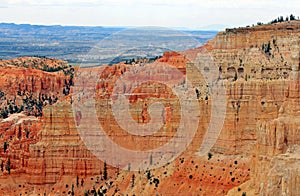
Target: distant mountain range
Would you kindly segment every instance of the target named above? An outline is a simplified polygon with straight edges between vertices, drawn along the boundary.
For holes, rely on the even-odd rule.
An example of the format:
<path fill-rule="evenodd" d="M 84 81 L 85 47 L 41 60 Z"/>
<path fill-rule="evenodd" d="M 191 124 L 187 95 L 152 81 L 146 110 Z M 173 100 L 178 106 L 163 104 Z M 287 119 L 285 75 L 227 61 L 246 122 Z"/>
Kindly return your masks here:
<path fill-rule="evenodd" d="M 110 37 L 118 35 L 118 42 L 122 42 L 122 44 L 117 43 L 123 47 L 135 47 L 136 43 L 140 48 L 140 44 L 146 40 L 152 40 L 152 42 L 147 45 L 153 45 L 174 50 L 182 50 L 201 45 L 216 35 L 217 31 L 183 30 L 177 32 L 169 29 L 164 29 L 164 31 L 153 31 L 150 33 L 145 33 L 138 28 L 119 27 L 83 26 L 68 26 L 54 25 L 52 26 L 40 25 L 20 24 L 8 23 L 0 23 L 0 59 L 9 59 L 24 56 L 45 56 L 65 60 L 71 63 L 81 63 L 82 59 L 82 56 L 90 52 L 93 47 L 104 40 L 113 39 Z M 89 63 L 106 63 L 111 61 L 111 58 L 107 52 L 114 49 L 115 46 L 106 44 L 102 51 L 107 50 L 105 55 L 99 54 L 100 58 L 94 56 L 89 59 Z M 151 54 L 145 54 L 147 58 L 155 55 L 161 55 L 161 51 L 156 51 L 159 53 Z M 194 39 L 193 43 L 185 40 L 188 39 Z M 137 35 L 139 36 L 137 40 Z"/>

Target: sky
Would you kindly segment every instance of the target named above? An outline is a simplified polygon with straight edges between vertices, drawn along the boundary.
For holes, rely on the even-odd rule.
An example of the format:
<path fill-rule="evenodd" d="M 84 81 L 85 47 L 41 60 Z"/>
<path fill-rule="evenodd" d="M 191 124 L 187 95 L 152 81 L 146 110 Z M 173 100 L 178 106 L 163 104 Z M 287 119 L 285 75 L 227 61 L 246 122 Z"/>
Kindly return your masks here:
<path fill-rule="evenodd" d="M 84 0 L 0 0 L 0 22 L 11 22 L 19 24 L 65 25 L 96 26 L 132 26 L 136 27 L 143 26 L 153 26 L 194 29 L 216 29 L 225 27 L 236 27 L 250 25 L 259 22 L 268 22 L 276 18 L 281 15 L 286 16 L 292 14 L 300 16 L 300 5 L 298 0 L 207 0 Z"/>

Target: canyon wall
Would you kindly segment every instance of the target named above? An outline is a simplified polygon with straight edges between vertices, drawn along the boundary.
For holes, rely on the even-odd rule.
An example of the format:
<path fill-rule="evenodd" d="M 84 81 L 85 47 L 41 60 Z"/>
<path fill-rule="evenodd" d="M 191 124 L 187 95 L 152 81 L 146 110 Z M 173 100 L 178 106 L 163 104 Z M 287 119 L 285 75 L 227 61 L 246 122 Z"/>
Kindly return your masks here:
<path fill-rule="evenodd" d="M 157 80 L 161 77 L 168 77 L 168 81 L 179 81 L 181 88 L 185 88 L 186 80 L 191 82 L 198 106 L 200 111 L 198 127 L 190 145 L 179 156 L 162 167 L 145 171 L 132 171 L 127 167 L 120 168 L 108 166 L 108 179 L 103 178 L 104 160 L 99 160 L 85 145 L 80 131 L 85 130 L 90 138 L 98 135 L 91 131 L 98 126 L 87 116 L 89 108 L 80 107 L 92 99 L 96 101 L 94 106 L 97 117 L 97 123 L 103 127 L 106 135 L 123 148 L 140 151 L 156 148 L 168 142 L 175 135 L 181 119 L 180 104 L 179 99 L 169 86 L 152 82 L 148 82 L 135 88 L 134 84 L 125 83 L 116 90 L 126 94 L 130 104 L 129 114 L 135 122 L 141 125 L 152 121 L 147 107 L 158 100 L 165 105 L 163 126 L 152 135 L 143 137 L 130 134 L 119 125 L 112 110 L 113 94 L 115 85 L 126 72 L 139 74 L 137 66 L 144 67 L 143 63 L 136 65 L 121 63 L 116 65 L 76 70 L 78 75 L 68 74 L 70 68 L 59 62 L 53 64 L 50 72 L 41 62 L 34 66 L 22 66 L 2 63 L 0 70 L 3 76 L 0 81 L 1 89 L 4 94 L 1 104 L 4 111 L 16 105 L 18 110 L 25 102 L 27 94 L 32 94 L 32 100 L 42 101 L 42 116 L 30 111 L 39 109 L 26 110 L 22 113 L 14 110 L 3 116 L 0 125 L 2 148 L 0 156 L 4 166 L 0 179 L 8 181 L 11 176 L 15 179 L 22 178 L 20 185 L 26 187 L 19 191 L 19 184 L 3 185 L 0 189 L 3 194 L 12 191 L 32 193 L 62 194 L 71 191 L 71 184 L 75 185 L 73 192 L 78 195 L 95 190 L 111 194 L 162 195 L 239 195 L 243 193 L 261 195 L 299 195 L 297 184 L 299 180 L 299 80 L 299 47 L 300 21 L 285 22 L 248 28 L 229 29 L 219 34 L 202 47 L 181 52 L 167 52 L 151 66 L 158 66 L 162 62 L 173 66 L 181 72 L 177 75 L 163 76 L 154 69 L 148 73 L 155 76 Z M 217 69 L 217 75 L 214 82 L 225 86 L 226 116 L 218 139 L 208 154 L 199 156 L 199 149 L 208 129 L 211 118 L 214 100 L 210 90 L 214 84 L 206 81 L 205 74 L 213 69 Z M 77 178 L 84 179 L 84 184 L 76 185 Z M 103 146 L 99 145 L 94 147 L 104 153 Z M 8 158 L 10 162 L 10 172 L 5 168 L 8 164 Z M 82 89 L 89 89 L 91 93 L 83 93 Z M 45 61 L 46 66 L 54 62 Z"/>

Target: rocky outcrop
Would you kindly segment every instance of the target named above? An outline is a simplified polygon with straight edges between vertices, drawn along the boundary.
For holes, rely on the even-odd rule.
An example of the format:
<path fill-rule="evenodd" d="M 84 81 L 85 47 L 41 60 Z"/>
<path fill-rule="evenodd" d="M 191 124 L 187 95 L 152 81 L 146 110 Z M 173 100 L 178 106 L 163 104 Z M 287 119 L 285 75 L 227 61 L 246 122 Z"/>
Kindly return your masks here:
<path fill-rule="evenodd" d="M 10 60 L 1 60 L 0 62 L 0 66 L 8 66 L 12 65 L 18 67 L 28 68 L 42 70 L 48 72 L 53 72 L 65 69 L 70 67 L 67 62 L 55 59 L 49 58 L 43 57 L 45 58 L 31 57 L 23 57 L 21 58 L 17 58 Z"/>
<path fill-rule="evenodd" d="M 1 87 L 0 88 L 0 117 L 4 118 L 11 114 L 21 112 L 23 111 L 30 115 L 41 116 L 43 106 L 54 103 L 58 100 L 70 93 L 70 88 L 73 84 L 74 68 L 67 66 L 65 62 L 52 59 L 42 59 L 25 57 L 24 58 L 9 60 L 4 60 L 0 61 L 0 73 L 1 77 L 0 82 Z M 52 68 L 58 70 L 47 70 Z"/>

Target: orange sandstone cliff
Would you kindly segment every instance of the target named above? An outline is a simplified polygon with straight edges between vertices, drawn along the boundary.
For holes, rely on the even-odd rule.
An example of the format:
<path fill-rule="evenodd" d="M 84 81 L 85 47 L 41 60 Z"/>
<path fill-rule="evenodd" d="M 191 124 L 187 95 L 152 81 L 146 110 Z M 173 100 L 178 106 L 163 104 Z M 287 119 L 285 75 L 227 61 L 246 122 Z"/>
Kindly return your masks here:
<path fill-rule="evenodd" d="M 184 87 L 186 78 L 191 82 L 197 95 L 197 105 L 200 111 L 198 127 L 190 145 L 175 159 L 156 169 L 133 171 L 128 168 L 120 168 L 111 166 L 98 159 L 86 146 L 82 139 L 78 128 L 91 120 L 73 106 L 85 104 L 94 95 L 97 119 L 107 135 L 116 143 L 124 148 L 142 151 L 156 148 L 171 140 L 174 136 L 181 118 L 179 99 L 170 88 L 163 84 L 148 82 L 136 87 L 132 84 L 125 83 L 116 89 L 127 95 L 130 102 L 130 115 L 138 124 L 146 124 L 152 120 L 147 108 L 157 99 L 165 105 L 163 128 L 149 136 L 137 136 L 124 131 L 118 123 L 112 110 L 112 96 L 116 82 L 127 72 L 138 73 L 135 66 L 122 63 L 116 65 L 85 69 L 76 76 L 77 69 L 73 69 L 62 61 L 29 57 L 0 62 L 0 94 L 1 112 L 0 133 L 1 151 L 0 194 L 29 195 L 41 194 L 52 195 L 81 195 L 85 194 L 128 195 L 231 195 L 296 195 L 300 194 L 299 183 L 300 154 L 299 109 L 299 47 L 300 21 L 291 21 L 270 25 L 265 25 L 248 28 L 229 29 L 219 34 L 202 47 L 181 52 L 166 52 L 163 57 L 154 62 L 152 66 L 167 63 L 177 68 L 183 75 L 172 75 L 167 80 L 173 82 L 177 77 Z M 199 149 L 209 126 L 213 107 L 213 97 L 202 73 L 208 72 L 217 67 L 217 79 L 224 84 L 226 90 L 225 94 L 226 114 L 220 135 L 208 154 L 200 155 Z M 76 88 L 90 88 L 95 94 L 85 94 Z M 154 69 L 148 74 L 155 76 L 157 80 L 162 76 Z M 91 122 L 85 129 L 93 129 L 98 126 Z M 87 80 L 81 80 L 83 74 Z M 102 147 L 97 146 L 100 152 Z"/>

